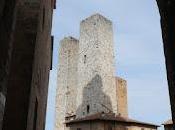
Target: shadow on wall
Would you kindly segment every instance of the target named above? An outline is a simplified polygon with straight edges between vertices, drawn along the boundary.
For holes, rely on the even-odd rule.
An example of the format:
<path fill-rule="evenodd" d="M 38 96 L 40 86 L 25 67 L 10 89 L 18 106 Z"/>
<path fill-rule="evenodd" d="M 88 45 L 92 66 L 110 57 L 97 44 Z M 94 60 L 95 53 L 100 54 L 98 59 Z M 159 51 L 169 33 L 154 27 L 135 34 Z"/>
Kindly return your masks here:
<path fill-rule="evenodd" d="M 76 114 L 79 118 L 80 117 L 88 115 L 102 112 L 107 113 L 112 113 L 112 106 L 110 98 L 103 92 L 103 86 L 102 79 L 100 75 L 96 74 L 88 84 L 84 87 L 83 92 L 83 96 L 82 103 L 78 108 L 76 112 Z"/>

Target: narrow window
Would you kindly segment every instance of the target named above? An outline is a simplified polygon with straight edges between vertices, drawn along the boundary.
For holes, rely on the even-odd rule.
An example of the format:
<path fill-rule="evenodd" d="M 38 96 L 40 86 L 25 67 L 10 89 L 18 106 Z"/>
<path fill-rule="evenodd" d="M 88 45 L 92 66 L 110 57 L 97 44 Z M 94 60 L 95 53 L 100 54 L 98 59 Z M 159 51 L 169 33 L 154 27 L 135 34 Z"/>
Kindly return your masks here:
<path fill-rule="evenodd" d="M 38 110 L 38 102 L 36 98 L 35 105 L 34 113 L 33 126 L 33 130 L 36 130 L 37 128 L 37 116 L 38 112 L 37 114 Z"/>
<path fill-rule="evenodd" d="M 54 36 L 51 36 L 51 52 L 50 56 L 51 54 L 51 59 L 50 70 L 52 70 L 53 60 L 53 48 L 54 40 Z"/>
<path fill-rule="evenodd" d="M 87 113 L 89 114 L 90 107 L 91 106 L 87 105 Z"/>
<path fill-rule="evenodd" d="M 45 21 L 45 8 L 43 8 L 43 12 L 42 25 L 42 29 L 44 29 Z"/>
<path fill-rule="evenodd" d="M 87 57 L 88 56 L 84 55 L 84 64 L 86 64 Z"/>

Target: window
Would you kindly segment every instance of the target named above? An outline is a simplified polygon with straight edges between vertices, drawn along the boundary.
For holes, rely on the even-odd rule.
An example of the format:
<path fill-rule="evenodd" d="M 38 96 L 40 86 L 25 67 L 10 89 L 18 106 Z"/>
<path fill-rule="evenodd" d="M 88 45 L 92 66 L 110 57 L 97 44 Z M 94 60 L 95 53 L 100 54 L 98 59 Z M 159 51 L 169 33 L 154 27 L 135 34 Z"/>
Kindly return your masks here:
<path fill-rule="evenodd" d="M 52 70 L 53 60 L 53 48 L 54 40 L 54 36 L 51 36 L 51 59 L 50 70 Z"/>
<path fill-rule="evenodd" d="M 88 56 L 84 55 L 84 65 L 86 63 L 87 57 Z"/>
<path fill-rule="evenodd" d="M 33 126 L 33 130 L 36 130 L 37 128 L 37 118 L 38 114 L 37 116 L 38 112 L 38 102 L 36 98 L 35 105 L 34 113 Z"/>
<path fill-rule="evenodd" d="M 87 113 L 89 113 L 90 107 L 91 106 L 87 105 Z"/>
<path fill-rule="evenodd" d="M 43 12 L 42 25 L 42 29 L 44 29 L 45 21 L 45 8 L 43 8 Z"/>

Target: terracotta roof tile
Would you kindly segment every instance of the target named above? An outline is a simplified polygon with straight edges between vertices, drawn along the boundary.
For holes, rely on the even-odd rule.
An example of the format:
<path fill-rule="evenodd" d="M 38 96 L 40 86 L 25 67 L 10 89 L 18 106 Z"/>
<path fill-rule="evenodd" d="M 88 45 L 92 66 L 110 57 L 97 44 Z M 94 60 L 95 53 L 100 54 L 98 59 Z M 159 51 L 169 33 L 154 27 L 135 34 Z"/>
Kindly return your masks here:
<path fill-rule="evenodd" d="M 87 121 L 98 120 L 102 120 L 115 121 L 127 123 L 139 124 L 151 126 L 158 127 L 160 126 L 154 124 L 142 122 L 135 120 L 124 117 L 114 115 L 116 114 L 110 113 L 104 113 L 106 114 L 102 113 L 96 113 L 98 114 L 91 115 L 81 118 L 65 122 L 67 124 L 82 122 Z"/>

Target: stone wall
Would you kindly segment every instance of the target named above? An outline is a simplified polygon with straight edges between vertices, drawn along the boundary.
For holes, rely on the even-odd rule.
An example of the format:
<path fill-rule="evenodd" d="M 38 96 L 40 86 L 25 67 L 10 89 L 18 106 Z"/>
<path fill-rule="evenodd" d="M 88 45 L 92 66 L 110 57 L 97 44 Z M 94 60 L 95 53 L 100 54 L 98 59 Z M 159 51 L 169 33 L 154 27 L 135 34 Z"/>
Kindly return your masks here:
<path fill-rule="evenodd" d="M 3 130 L 15 129 L 16 130 L 43 130 L 45 126 L 45 121 L 47 98 L 48 87 L 49 73 L 51 66 L 51 52 L 52 48 L 51 41 L 51 29 L 53 5 L 53 1 L 49 0 L 24 0 L 22 1 L 18 1 L 16 8 L 17 11 L 15 17 L 15 25 L 13 26 L 14 30 L 14 34 L 12 35 L 13 39 L 12 55 L 9 66 L 9 74 L 8 78 L 6 102 L 4 118 L 3 125 Z"/>
<path fill-rule="evenodd" d="M 175 23 L 174 25 L 175 17 L 175 1 L 173 0 L 156 0 L 158 5 L 161 18 L 161 22 L 162 34 L 164 50 L 165 58 L 166 68 L 167 72 L 167 76 L 169 91 L 170 99 L 172 114 L 172 118 L 173 122 L 175 122 L 175 86 L 175 59 L 175 36 L 174 38 L 175 32 Z M 173 127 L 175 130 L 175 123 L 174 123 Z"/>
<path fill-rule="evenodd" d="M 15 24 L 16 18 L 15 20 L 16 8 L 16 0 L 1 0 L 0 3 L 0 130 L 1 130 L 3 118 L 5 105 L 7 90 L 7 85 L 9 70 L 11 56 L 12 48 L 13 34 L 14 28 L 13 28 Z"/>
<path fill-rule="evenodd" d="M 127 95 L 127 84 L 126 80 L 125 80 L 121 78 L 117 77 L 116 80 L 116 88 L 117 88 L 116 92 L 117 98 L 117 102 L 118 114 L 123 117 L 128 117 L 128 110 Z"/>
<path fill-rule="evenodd" d="M 58 130 L 63 130 L 64 128 L 65 117 L 69 117 L 75 115 L 76 109 L 77 109 L 76 106 L 77 86 L 77 70 L 78 64 L 77 66 L 78 60 L 78 53 L 79 41 L 74 38 L 70 37 L 68 37 L 61 40 L 60 45 L 59 56 L 59 60 L 58 79 L 57 93 L 56 100 L 56 124 L 55 129 Z"/>
<path fill-rule="evenodd" d="M 98 14 L 96 14 L 82 21 L 80 27 L 80 39 L 79 50 L 78 73 L 78 83 L 77 106 L 77 114 L 76 112 L 77 117 L 80 117 L 85 116 L 89 114 L 93 114 L 99 112 L 113 112 L 117 113 L 116 84 L 115 85 L 114 70 L 115 70 L 114 66 L 113 33 L 112 24 L 109 20 Z"/>

